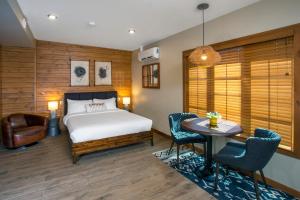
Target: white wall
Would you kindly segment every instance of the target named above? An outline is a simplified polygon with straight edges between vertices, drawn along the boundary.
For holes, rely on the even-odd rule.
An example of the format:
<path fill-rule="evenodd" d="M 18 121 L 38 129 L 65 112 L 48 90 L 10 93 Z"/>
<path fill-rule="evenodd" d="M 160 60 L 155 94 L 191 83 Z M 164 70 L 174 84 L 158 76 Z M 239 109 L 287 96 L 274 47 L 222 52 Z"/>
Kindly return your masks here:
<path fill-rule="evenodd" d="M 202 32 L 201 26 L 197 26 L 162 40 L 149 46 L 159 46 L 161 53 L 160 63 L 161 67 L 161 89 L 143 89 L 141 78 L 141 65 L 137 60 L 137 50 L 133 54 L 132 68 L 133 82 L 133 105 L 134 112 L 148 117 L 152 119 L 154 123 L 153 127 L 165 133 L 169 134 L 169 128 L 167 118 L 168 114 L 174 112 L 181 112 L 183 109 L 183 94 L 182 71 L 182 51 L 193 48 L 201 44 Z M 262 0 L 262 1 L 211 21 L 206 24 L 205 43 L 209 44 L 228 40 L 290 25 L 300 23 L 300 0 Z M 272 159 L 265 169 L 265 175 L 274 180 L 300 191 L 300 160 L 285 156 L 277 153 Z M 219 149 L 225 144 L 225 139 L 219 139 L 216 143 L 215 149 Z"/>

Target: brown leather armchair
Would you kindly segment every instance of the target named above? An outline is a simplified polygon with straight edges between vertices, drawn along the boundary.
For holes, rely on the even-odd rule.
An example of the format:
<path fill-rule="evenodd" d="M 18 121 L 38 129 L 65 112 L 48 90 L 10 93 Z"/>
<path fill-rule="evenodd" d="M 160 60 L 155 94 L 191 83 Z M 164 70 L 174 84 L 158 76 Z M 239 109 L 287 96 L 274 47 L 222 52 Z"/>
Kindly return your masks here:
<path fill-rule="evenodd" d="M 37 115 L 29 114 L 22 114 L 18 113 L 20 114 L 12 114 L 2 119 L 2 137 L 3 145 L 8 148 L 15 148 L 34 143 L 46 137 L 47 130 L 48 124 L 48 119 L 45 117 Z"/>

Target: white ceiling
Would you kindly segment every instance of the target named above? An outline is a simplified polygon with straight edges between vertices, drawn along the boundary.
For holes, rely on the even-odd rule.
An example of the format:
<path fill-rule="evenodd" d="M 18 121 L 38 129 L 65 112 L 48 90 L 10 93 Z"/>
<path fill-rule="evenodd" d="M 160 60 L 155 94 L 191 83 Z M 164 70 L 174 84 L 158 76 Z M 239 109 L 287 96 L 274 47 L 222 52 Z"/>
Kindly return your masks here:
<path fill-rule="evenodd" d="M 18 5 L 17 1 L 11 0 L 0 0 L 0 45 L 9 46 L 33 47 L 35 46 L 35 42 L 32 34 L 30 30 L 27 25 L 24 29 L 21 23 L 24 18 L 21 10 Z"/>
<path fill-rule="evenodd" d="M 18 0 L 21 8 L 28 20 L 29 25 L 36 39 L 68 43 L 87 45 L 120 49 L 131 50 L 137 49 L 142 45 L 146 45 L 200 24 L 202 21 L 202 13 L 196 9 L 196 6 L 204 1 L 198 0 Z M 207 22 L 208 21 L 259 1 L 260 0 L 205 0 L 210 4 L 210 8 L 206 12 L 205 17 Z M 47 17 L 48 13 L 55 13 L 59 18 L 55 21 L 49 21 Z M 132 27 L 136 29 L 136 34 L 130 35 L 127 30 Z M 96 21 L 96 27 L 88 27 L 88 21 Z"/>

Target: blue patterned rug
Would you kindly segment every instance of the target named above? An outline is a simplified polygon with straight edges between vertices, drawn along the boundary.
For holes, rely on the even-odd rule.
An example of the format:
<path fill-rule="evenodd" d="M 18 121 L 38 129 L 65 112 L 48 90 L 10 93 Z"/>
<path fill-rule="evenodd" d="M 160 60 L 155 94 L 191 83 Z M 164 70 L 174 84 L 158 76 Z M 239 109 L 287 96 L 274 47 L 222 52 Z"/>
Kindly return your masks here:
<path fill-rule="evenodd" d="M 171 151 L 170 155 L 167 155 L 168 149 L 164 150 L 153 153 L 153 155 L 176 170 L 187 178 L 189 179 L 209 193 L 217 199 L 222 200 L 232 200 L 230 199 L 242 200 L 255 199 L 255 192 L 252 179 L 246 176 L 240 175 L 239 173 L 230 170 L 227 176 L 226 176 L 223 168 L 220 169 L 219 182 L 218 187 L 216 191 L 214 191 L 214 183 L 206 181 L 203 179 L 199 179 L 194 173 L 195 170 L 204 165 L 204 158 L 194 153 L 187 149 L 185 150 L 181 150 L 180 159 L 180 163 L 178 167 L 176 164 L 176 154 L 175 149 Z M 264 183 L 259 183 L 260 194 L 260 198 L 264 200 L 292 200 L 297 199 L 292 196 L 288 194 L 273 188 L 270 185 L 267 190 L 263 184 Z"/>

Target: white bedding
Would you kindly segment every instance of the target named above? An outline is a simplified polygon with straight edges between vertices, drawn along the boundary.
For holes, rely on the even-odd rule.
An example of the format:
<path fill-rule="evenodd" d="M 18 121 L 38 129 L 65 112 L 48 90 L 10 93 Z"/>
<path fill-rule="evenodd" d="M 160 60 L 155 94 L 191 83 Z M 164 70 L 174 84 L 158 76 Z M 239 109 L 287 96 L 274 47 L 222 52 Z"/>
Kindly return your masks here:
<path fill-rule="evenodd" d="M 146 118 L 129 112 L 124 110 L 118 109 L 113 110 L 108 110 L 99 112 L 87 113 L 75 113 L 66 115 L 63 120 L 69 131 L 72 142 L 75 143 L 83 142 L 100 139 L 123 135 L 142 132 L 146 131 L 150 131 L 152 126 L 152 120 Z"/>

